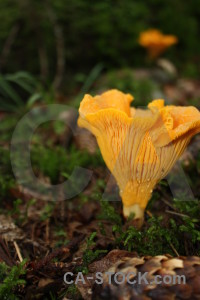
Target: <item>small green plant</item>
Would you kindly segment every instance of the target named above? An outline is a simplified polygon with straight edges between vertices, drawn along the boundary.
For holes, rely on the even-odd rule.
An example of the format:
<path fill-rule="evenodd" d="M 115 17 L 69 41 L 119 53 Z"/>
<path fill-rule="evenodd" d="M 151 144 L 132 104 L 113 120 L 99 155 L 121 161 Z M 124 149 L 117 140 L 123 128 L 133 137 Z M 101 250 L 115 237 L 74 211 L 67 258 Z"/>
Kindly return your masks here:
<path fill-rule="evenodd" d="M 30 106 L 31 105 L 36 101 L 40 99 L 41 99 L 41 95 L 36 92 L 37 81 L 28 73 L 23 71 L 12 74 L 2 75 L 0 75 L 0 106 L 1 110 L 6 111 L 12 112 L 15 111 L 20 108 L 22 109 L 26 105 Z"/>
<path fill-rule="evenodd" d="M 200 204 L 199 200 L 191 201 L 181 201 L 178 199 L 174 199 L 173 204 L 178 213 L 180 220 L 170 219 L 167 222 L 163 220 L 163 216 L 157 217 L 152 217 L 147 220 L 146 226 L 139 230 L 132 226 L 126 227 L 126 224 L 123 225 L 122 219 L 113 206 L 108 203 L 110 202 L 101 200 L 101 213 L 98 215 L 100 232 L 104 235 L 106 235 L 103 221 L 108 220 L 113 224 L 112 229 L 115 239 L 114 248 L 118 247 L 121 249 L 125 249 L 129 251 L 135 251 L 140 255 L 152 255 L 152 256 L 166 253 L 173 255 L 186 255 L 185 245 L 181 242 L 187 237 L 187 240 L 194 249 L 198 249 L 200 244 Z M 193 255 L 199 255 L 199 251 L 195 251 Z M 156 200 L 160 194 L 156 194 Z M 86 253 L 91 257 L 90 256 L 90 252 Z M 86 256 L 86 262 L 87 260 L 87 254 Z M 129 220 L 130 224 L 131 220 Z"/>
<path fill-rule="evenodd" d="M 102 179 L 97 179 L 96 183 L 92 191 L 91 198 L 91 199 L 99 201 L 101 201 L 103 190 L 104 192 L 105 186 L 105 181 Z"/>
<path fill-rule="evenodd" d="M 96 242 L 95 244 L 94 240 L 97 234 L 96 232 L 93 232 L 87 240 L 86 245 L 87 245 L 83 255 L 83 264 L 87 266 L 93 261 L 97 258 L 98 258 L 99 255 L 103 253 L 107 253 L 107 250 L 92 250 L 91 248 L 95 246 Z"/>
<path fill-rule="evenodd" d="M 34 206 L 35 202 L 36 204 L 36 199 L 31 199 L 26 203 L 25 210 L 23 217 L 23 221 L 27 221 L 28 219 L 28 212 L 30 207 L 33 206 Z"/>
<path fill-rule="evenodd" d="M 73 99 L 72 105 L 76 106 L 74 107 L 79 107 L 80 103 L 80 101 L 84 96 L 85 94 L 89 92 L 92 86 L 97 79 L 100 75 L 104 67 L 102 63 L 98 63 L 98 64 L 94 66 L 88 75 L 88 76 L 85 75 L 80 73 L 75 75 L 75 80 L 81 82 L 82 84 L 81 90 L 75 100 L 75 102 Z"/>
<path fill-rule="evenodd" d="M 2 118 L 1 119 L 0 126 L 0 130 L 1 142 L 3 141 L 10 142 L 13 132 L 14 129 L 22 113 L 19 109 L 16 114 L 6 115 L 6 117 Z M 1 154 L 1 158 L 2 160 L 2 155 L 5 156 L 5 152 L 8 152 L 7 157 L 9 157 L 9 151 L 6 149 L 2 149 L 4 148 L 0 149 Z M 4 152 L 4 155 L 1 153 Z"/>
<path fill-rule="evenodd" d="M 31 158 L 33 166 L 34 172 L 38 173 L 42 172 L 45 176 L 48 176 L 53 184 L 57 184 L 62 176 L 66 178 L 70 177 L 75 167 L 83 167 L 87 168 L 91 167 L 95 167 L 99 165 L 104 165 L 101 156 L 99 152 L 93 155 L 86 151 L 81 151 L 76 148 L 72 145 L 67 151 L 62 147 L 56 146 L 58 147 L 47 147 L 37 144 L 39 145 L 33 145 L 31 153 Z"/>
<path fill-rule="evenodd" d="M 65 230 L 61 227 L 57 227 L 59 228 L 56 228 L 54 232 L 55 236 L 59 238 L 59 241 L 55 243 L 55 247 L 58 247 L 63 246 L 68 244 L 69 240 L 67 238 L 67 234 Z"/>
<path fill-rule="evenodd" d="M 70 299 L 75 299 L 79 298 L 77 299 L 81 298 L 80 295 L 80 293 L 76 285 L 74 283 L 72 284 L 68 287 L 66 294 L 65 292 L 65 295 Z"/>
<path fill-rule="evenodd" d="M 13 201 L 13 206 L 12 210 L 8 212 L 8 214 L 13 215 L 19 215 L 21 214 L 20 207 L 21 203 L 22 205 L 22 201 L 21 199 L 17 199 Z"/>
<path fill-rule="evenodd" d="M 63 134 L 65 132 L 66 126 L 65 122 L 60 120 L 57 120 L 53 122 L 53 129 L 56 135 L 58 135 L 58 136 Z"/>
<path fill-rule="evenodd" d="M 8 212 L 9 215 L 14 216 L 15 222 L 16 224 L 20 224 L 27 221 L 28 219 L 28 212 L 29 208 L 35 204 L 36 202 L 36 200 L 34 199 L 30 199 L 25 205 L 25 210 L 22 211 L 20 207 L 23 203 L 24 202 L 20 199 L 17 199 L 13 201 L 13 205 L 12 209 Z"/>
<path fill-rule="evenodd" d="M 23 279 L 21 279 L 21 276 L 25 275 L 26 272 L 25 267 L 26 260 L 25 260 L 18 265 L 11 268 L 6 265 L 5 263 L 0 263 L 0 299 L 4 299 L 15 300 L 19 299 L 16 295 L 16 291 L 18 286 L 24 286 L 27 282 Z"/>
<path fill-rule="evenodd" d="M 133 250 L 135 246 L 133 246 L 133 240 L 135 245 L 136 243 L 137 245 L 141 244 L 142 238 L 142 233 L 134 227 L 132 226 L 130 226 L 123 234 L 123 231 L 118 227 L 113 227 L 113 232 L 117 232 L 121 234 L 120 235 L 119 238 L 116 238 L 116 243 L 118 244 L 122 242 L 123 242 L 124 247 L 129 251 L 131 251 Z"/>
<path fill-rule="evenodd" d="M 191 240 L 194 245 L 200 242 L 200 201 L 196 199 L 191 199 L 193 200 L 187 199 L 188 200 L 182 199 L 175 199 L 174 198 L 173 203 L 175 207 L 178 211 L 182 223 L 178 228 L 179 231 L 181 235 L 181 231 L 182 232 L 186 234 L 188 239 Z"/>
<path fill-rule="evenodd" d="M 94 240 L 97 234 L 97 232 L 93 232 L 86 241 L 86 248 L 84 252 L 83 253 L 83 263 L 81 267 L 77 268 L 77 271 L 81 271 L 85 274 L 89 273 L 88 272 L 88 265 L 99 257 L 99 255 L 109 252 L 106 250 L 93 250 L 93 249 L 96 244 Z"/>
<path fill-rule="evenodd" d="M 113 225 L 113 234 L 114 232 L 116 237 L 115 241 L 116 245 L 121 248 L 130 251 L 136 251 L 140 255 L 159 255 L 164 253 L 168 253 L 174 256 L 173 248 L 179 247 L 179 244 L 176 238 L 176 228 L 175 223 L 170 221 L 169 228 L 165 228 L 162 224 L 162 216 L 158 217 L 153 217 L 148 220 L 148 227 L 139 230 L 132 226 L 129 226 L 125 231 L 121 226 L 117 225 Z"/>
<path fill-rule="evenodd" d="M 0 174 L 0 199 L 1 199 L 8 195 L 9 190 L 14 186 L 14 180 L 11 176 L 6 174 L 4 175 Z"/>
<path fill-rule="evenodd" d="M 179 230 L 185 233 L 187 233 L 192 241 L 192 243 L 195 243 L 200 242 L 200 230 L 195 226 L 198 224 L 199 220 L 197 219 L 191 219 L 188 217 L 183 217 L 184 224 L 179 226 Z"/>
<path fill-rule="evenodd" d="M 14 176 L 13 176 L 10 162 L 10 158 L 9 151 L 6 149 L 1 148 L 0 151 L 0 158 L 1 156 L 0 165 L 0 200 L 4 198 L 6 195 L 8 198 L 9 191 L 14 185 Z"/>
<path fill-rule="evenodd" d="M 45 221 L 49 219 L 52 215 L 54 210 L 55 204 L 54 202 L 49 202 L 51 203 L 46 204 L 43 209 L 40 217 L 41 221 Z"/>
<path fill-rule="evenodd" d="M 161 216 L 159 217 L 153 217 L 148 220 L 149 225 L 150 225 L 148 229 L 143 231 L 143 237 L 145 242 L 145 254 L 156 255 L 166 253 L 170 253 L 168 254 L 174 255 L 174 253 L 172 247 L 174 248 L 178 248 L 179 247 L 179 243 L 177 239 L 176 238 L 176 227 L 174 222 L 170 220 L 168 227 L 168 228 L 164 227 L 164 224 L 162 223 L 163 217 Z"/>
<path fill-rule="evenodd" d="M 198 219 L 200 223 L 200 201 L 196 199 L 179 199 L 175 198 L 174 200 L 173 198 L 173 204 L 176 209 L 178 209 L 179 212 L 186 215 L 191 218 Z"/>
<path fill-rule="evenodd" d="M 99 215 L 98 214 L 98 219 L 102 220 L 106 220 L 110 221 L 114 224 L 118 226 L 121 226 L 122 224 L 122 220 L 119 214 L 118 214 L 113 206 L 108 203 L 110 202 L 103 200 L 100 201 L 101 207 L 101 211 Z"/>
<path fill-rule="evenodd" d="M 46 176 L 50 178 L 52 183 L 54 184 L 58 183 L 58 180 L 60 175 L 60 171 L 62 171 L 67 164 L 67 154 L 64 148 L 58 147 L 53 148 L 45 147 L 42 145 L 34 145 L 31 150 L 31 157 L 34 171 L 36 171 L 36 173 L 41 172 Z"/>

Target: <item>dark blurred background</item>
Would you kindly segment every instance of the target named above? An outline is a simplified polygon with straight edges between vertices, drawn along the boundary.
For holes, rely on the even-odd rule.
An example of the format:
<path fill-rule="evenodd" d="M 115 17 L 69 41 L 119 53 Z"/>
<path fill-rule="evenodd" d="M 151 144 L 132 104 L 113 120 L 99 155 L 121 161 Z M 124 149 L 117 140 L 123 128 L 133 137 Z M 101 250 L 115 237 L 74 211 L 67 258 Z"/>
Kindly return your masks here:
<path fill-rule="evenodd" d="M 0 71 L 4 74 L 24 70 L 40 78 L 43 82 L 53 84 L 56 89 L 63 88 L 65 92 L 73 86 L 74 82 L 83 81 L 86 74 L 99 63 L 103 64 L 104 71 L 119 68 L 133 68 L 145 66 L 145 49 L 141 48 L 138 43 L 139 33 L 149 28 L 157 28 L 168 34 L 175 34 L 178 38 L 180 43 L 170 48 L 164 56 L 172 61 L 183 75 L 194 77 L 199 75 L 200 55 L 200 6 L 198 0 L 185 1 L 181 0 L 138 0 L 117 0 L 113 1 L 109 0 L 94 1 L 88 0 L 46 0 L 42 1 L 36 0 L 0 0 L 0 18 L 1 22 L 0 39 Z"/>

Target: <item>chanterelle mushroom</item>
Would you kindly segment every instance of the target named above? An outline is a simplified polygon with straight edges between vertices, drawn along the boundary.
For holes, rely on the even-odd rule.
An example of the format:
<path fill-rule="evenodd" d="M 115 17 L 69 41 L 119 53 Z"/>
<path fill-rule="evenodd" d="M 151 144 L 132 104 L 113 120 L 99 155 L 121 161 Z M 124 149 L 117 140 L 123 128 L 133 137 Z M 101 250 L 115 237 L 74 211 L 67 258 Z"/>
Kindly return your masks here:
<path fill-rule="evenodd" d="M 149 29 L 149 30 L 142 32 L 141 33 L 139 39 L 139 44 L 144 47 L 147 48 L 148 53 L 150 58 L 155 58 L 159 56 L 161 54 L 168 48 L 173 45 L 177 43 L 178 41 L 177 37 L 173 35 L 164 35 L 163 33 L 156 29 Z"/>
<path fill-rule="evenodd" d="M 107 166 L 114 176 L 118 184 L 123 204 L 123 212 L 125 217 L 128 217 L 131 213 L 135 213 L 135 218 L 143 219 L 144 211 L 152 193 L 154 187 L 160 180 L 166 176 L 176 161 L 181 155 L 193 136 L 200 131 L 200 112 L 194 107 L 164 106 L 164 100 L 154 100 L 148 105 L 148 109 L 135 109 L 129 106 L 133 98 L 130 94 L 125 94 L 117 90 L 110 90 L 99 96 L 93 97 L 89 95 L 85 95 L 80 105 L 79 114 L 78 125 L 88 129 L 95 135 L 103 157 Z"/>

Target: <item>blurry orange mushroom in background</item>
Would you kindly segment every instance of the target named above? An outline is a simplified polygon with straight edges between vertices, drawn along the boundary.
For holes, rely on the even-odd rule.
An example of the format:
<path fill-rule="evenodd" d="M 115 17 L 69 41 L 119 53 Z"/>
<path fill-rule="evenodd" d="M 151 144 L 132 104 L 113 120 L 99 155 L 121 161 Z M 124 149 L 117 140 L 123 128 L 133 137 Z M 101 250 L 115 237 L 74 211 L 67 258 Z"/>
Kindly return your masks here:
<path fill-rule="evenodd" d="M 129 94 L 125 94 L 117 90 L 110 90 L 99 96 L 93 97 L 89 95 L 85 95 L 80 105 L 79 114 L 78 125 L 88 129 L 95 135 L 103 157 L 107 166 L 115 178 L 119 187 L 123 205 L 123 213 L 126 218 L 133 212 L 135 219 L 139 218 L 142 224 L 145 209 L 148 202 L 150 200 L 153 189 L 158 182 L 166 176 L 176 161 L 181 155 L 193 136 L 200 131 L 200 112 L 194 107 L 164 106 L 164 100 L 154 100 L 148 105 L 148 109 L 135 109 L 129 105 L 134 98 Z"/>
<path fill-rule="evenodd" d="M 157 57 L 161 54 L 168 48 L 173 45 L 177 43 L 178 41 L 177 37 L 173 35 L 166 35 L 162 34 L 159 30 L 155 29 L 150 29 L 146 31 L 145 31 L 140 34 L 139 40 L 139 44 L 144 47 L 147 48 L 148 54 L 151 59 L 153 59 Z"/>

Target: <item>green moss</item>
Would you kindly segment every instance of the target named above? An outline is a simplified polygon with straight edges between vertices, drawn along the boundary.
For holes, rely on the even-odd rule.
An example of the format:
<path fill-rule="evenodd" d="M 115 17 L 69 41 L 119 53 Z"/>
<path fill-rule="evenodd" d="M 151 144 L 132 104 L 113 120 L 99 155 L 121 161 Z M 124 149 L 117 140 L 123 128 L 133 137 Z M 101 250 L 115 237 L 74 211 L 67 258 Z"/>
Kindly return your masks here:
<path fill-rule="evenodd" d="M 164 220 L 163 216 L 149 218 L 141 230 L 139 230 L 132 226 L 127 226 L 127 224 L 123 224 L 122 220 L 118 213 L 115 210 L 113 206 L 106 201 L 102 201 L 101 206 L 102 206 L 100 216 L 99 214 L 99 219 L 104 220 L 109 220 L 113 225 L 112 229 L 115 240 L 113 247 L 113 249 L 117 247 L 121 249 L 125 249 L 129 251 L 135 251 L 140 255 L 157 255 L 166 254 L 177 255 L 178 252 L 181 255 L 187 255 L 187 248 L 190 248 L 191 255 L 200 255 L 199 249 L 200 245 L 200 203 L 198 200 L 192 201 L 181 201 L 174 198 L 173 203 L 176 219 Z M 99 225 L 101 230 L 103 230 L 103 221 Z M 185 240 L 187 245 L 182 242 Z"/>
<path fill-rule="evenodd" d="M 182 199 L 174 199 L 173 202 L 174 205 L 179 214 L 180 222 L 181 223 L 178 227 L 178 233 L 180 237 L 182 232 L 186 237 L 189 242 L 190 240 L 190 244 L 193 245 L 194 249 L 199 249 L 200 245 L 200 201 L 196 199 L 186 199 L 188 200 Z M 198 256 L 200 253 L 200 251 L 198 251 Z"/>
<path fill-rule="evenodd" d="M 162 217 L 153 217 L 148 220 L 147 227 L 142 229 L 141 231 L 130 225 L 127 230 L 125 230 L 118 226 L 113 226 L 113 231 L 116 235 L 116 243 L 120 248 L 125 249 L 129 251 L 136 251 L 140 255 L 153 255 L 151 256 L 167 253 L 174 255 L 172 247 L 179 247 L 176 237 L 175 233 L 175 229 L 171 223 L 169 228 L 165 228 L 162 224 Z"/>
<path fill-rule="evenodd" d="M 58 238 L 60 239 L 55 243 L 55 247 L 59 247 L 67 245 L 69 242 L 69 240 L 67 238 L 67 234 L 63 227 L 56 227 L 54 230 L 54 235 Z"/>
<path fill-rule="evenodd" d="M 83 262 L 81 266 L 76 268 L 76 271 L 79 272 L 81 271 L 83 274 L 87 274 L 88 272 L 88 265 L 95 260 L 102 254 L 104 254 L 108 252 L 107 250 L 101 250 L 101 249 L 96 250 L 92 249 L 94 248 L 96 244 L 94 240 L 97 234 L 97 232 L 93 232 L 86 241 L 86 248 L 84 252 L 83 253 Z"/>
<path fill-rule="evenodd" d="M 58 146 L 54 147 L 46 147 L 42 145 L 33 145 L 31 153 L 31 157 L 33 168 L 36 173 L 41 173 L 50 178 L 52 183 L 55 184 L 59 182 L 63 176 L 66 177 L 70 176 L 76 166 L 78 167 L 93 168 L 100 165 L 104 165 L 100 152 L 95 153 L 97 154 L 92 155 L 86 151 L 81 151 L 76 148 L 72 146 L 67 150 L 62 147 Z"/>
<path fill-rule="evenodd" d="M 73 299 L 82 299 L 82 298 L 78 289 L 76 285 L 75 284 L 74 282 L 73 284 L 71 284 L 68 288 L 66 293 L 64 294 L 68 297 L 66 298 Z"/>
<path fill-rule="evenodd" d="M 106 220 L 110 221 L 114 224 L 118 226 L 121 226 L 122 224 L 122 220 L 120 216 L 116 211 L 114 207 L 115 206 L 110 205 L 108 201 L 102 200 L 101 201 L 101 211 L 98 216 L 98 219 L 102 220 Z"/>
<path fill-rule="evenodd" d="M 197 199 L 180 199 L 175 198 L 174 200 L 173 198 L 173 204 L 176 209 L 178 209 L 179 212 L 186 215 L 191 219 L 197 219 L 200 223 L 200 201 Z"/>
<path fill-rule="evenodd" d="M 26 272 L 24 267 L 26 262 L 26 260 L 23 261 L 23 262 L 16 266 L 11 267 L 13 268 L 8 267 L 5 263 L 0 263 L 0 299 L 4 299 L 15 300 L 19 299 L 16 295 L 17 287 L 20 286 L 27 284 L 25 280 L 20 278 L 26 273 Z"/>
<path fill-rule="evenodd" d="M 40 219 L 42 220 L 40 221 L 44 221 L 49 219 L 52 215 L 54 211 L 55 203 L 56 202 L 51 202 L 47 204 L 46 204 L 43 209 L 41 213 Z"/>
<path fill-rule="evenodd" d="M 12 173 L 12 170 L 10 162 L 10 157 L 9 150 L 1 148 L 0 151 L 0 158 L 1 156 L 0 163 L 0 200 L 6 197 L 8 197 L 9 193 L 9 190 L 14 186 L 15 180 L 14 182 L 14 177 Z"/>

